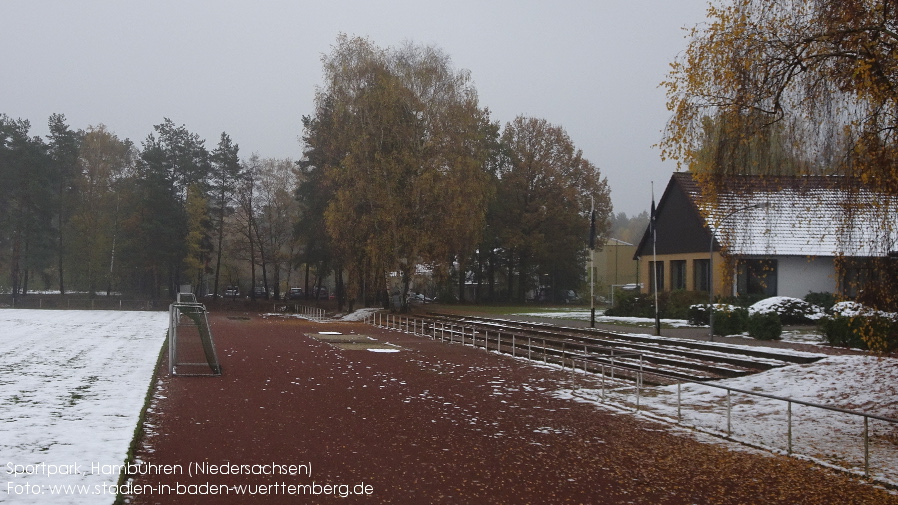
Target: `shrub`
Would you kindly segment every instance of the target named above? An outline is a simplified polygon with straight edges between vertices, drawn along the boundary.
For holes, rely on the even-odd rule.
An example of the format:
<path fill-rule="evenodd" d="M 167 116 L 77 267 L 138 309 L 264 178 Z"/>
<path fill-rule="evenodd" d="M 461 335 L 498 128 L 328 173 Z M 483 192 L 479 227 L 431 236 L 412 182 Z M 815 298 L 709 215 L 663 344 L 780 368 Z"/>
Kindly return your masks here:
<path fill-rule="evenodd" d="M 714 325 L 712 329 L 712 334 L 723 336 L 739 334 L 743 333 L 747 330 L 748 322 L 748 312 L 746 308 L 717 304 L 714 307 Z"/>
<path fill-rule="evenodd" d="M 616 295 L 614 306 L 606 310 L 605 314 L 609 316 L 622 317 L 638 317 L 653 318 L 655 314 L 654 300 L 653 296 L 637 292 L 629 292 Z"/>
<path fill-rule="evenodd" d="M 748 294 L 744 293 L 737 296 L 722 298 L 726 303 L 741 307 L 748 307 L 768 297 L 763 294 Z"/>
<path fill-rule="evenodd" d="M 780 321 L 783 325 L 814 324 L 824 315 L 822 309 L 803 300 L 789 297 L 771 297 L 757 302 L 749 308 L 749 314 L 762 313 L 776 313 L 779 317 Z"/>
<path fill-rule="evenodd" d="M 830 345 L 851 348 L 855 348 L 866 349 L 867 347 L 858 330 L 859 324 L 856 322 L 854 317 L 843 316 L 839 314 L 835 314 L 826 316 L 819 321 L 819 328 L 826 342 Z"/>
<path fill-rule="evenodd" d="M 687 317 L 688 323 L 693 326 L 704 326 L 709 324 L 709 319 L 708 304 L 697 304 L 689 307 Z"/>
<path fill-rule="evenodd" d="M 747 327 L 749 336 L 759 340 L 779 340 L 782 333 L 782 323 L 778 314 L 774 312 L 756 312 L 749 315 Z"/>
<path fill-rule="evenodd" d="M 817 306 L 826 311 L 830 310 L 836 304 L 836 298 L 833 293 L 823 292 L 812 292 L 805 296 L 804 300 L 810 304 Z"/>
<path fill-rule="evenodd" d="M 692 291 L 679 290 L 671 292 L 658 292 L 658 306 L 659 316 L 663 318 L 680 319 L 687 319 L 691 309 L 691 305 L 702 302 L 707 300 L 707 293 Z M 655 298 L 653 293 L 625 292 L 615 295 L 615 304 L 604 313 L 609 316 L 655 318 Z"/>
<path fill-rule="evenodd" d="M 832 314 L 826 316 L 820 320 L 819 327 L 824 337 L 825 341 L 831 345 L 872 350 L 878 352 L 889 352 L 898 348 L 898 314 L 879 311 L 867 307 L 855 302 L 841 302 L 834 305 L 831 310 Z"/>
<path fill-rule="evenodd" d="M 662 317 L 674 319 L 688 319 L 692 306 L 708 301 L 708 294 L 705 292 L 695 291 L 678 290 L 670 292 L 666 298 L 665 296 L 665 301 L 660 310 Z"/>

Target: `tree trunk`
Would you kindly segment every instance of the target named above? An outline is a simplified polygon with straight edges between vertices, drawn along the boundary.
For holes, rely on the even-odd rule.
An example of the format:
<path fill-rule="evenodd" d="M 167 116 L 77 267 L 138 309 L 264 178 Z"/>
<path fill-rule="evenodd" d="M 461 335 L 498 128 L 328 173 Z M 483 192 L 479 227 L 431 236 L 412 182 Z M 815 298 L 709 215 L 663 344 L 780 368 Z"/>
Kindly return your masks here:
<path fill-rule="evenodd" d="M 495 268 L 496 256 L 494 252 L 490 251 L 487 259 L 488 263 L 487 267 L 488 285 L 488 298 L 490 302 L 495 302 Z"/>
<path fill-rule="evenodd" d="M 483 254 L 478 253 L 477 256 L 476 286 L 475 293 L 475 304 L 481 303 L 482 299 L 483 273 L 484 270 L 483 265 Z"/>
<path fill-rule="evenodd" d="M 344 306 L 345 298 L 345 288 L 343 278 L 343 269 L 338 265 L 335 269 L 335 277 L 336 281 L 335 285 L 336 293 L 335 295 L 337 300 L 338 307 L 338 311 L 342 312 Z"/>
<path fill-rule="evenodd" d="M 248 224 L 249 228 L 248 236 L 249 242 L 251 270 L 251 280 L 250 291 L 249 295 L 252 300 L 255 301 L 256 272 L 255 249 L 254 243 L 252 235 L 252 227 L 251 222 Z"/>
<path fill-rule="evenodd" d="M 409 272 L 404 269 L 402 272 L 402 288 L 400 294 L 400 301 L 399 299 L 400 307 L 400 312 L 405 313 L 409 312 L 408 299 L 407 301 L 408 296 L 410 281 L 411 280 Z"/>
<path fill-rule="evenodd" d="M 507 271 L 507 291 L 508 289 L 507 299 L 510 303 L 514 300 L 514 266 L 514 251 L 512 250 L 508 252 Z"/>
<path fill-rule="evenodd" d="M 59 286 L 60 294 L 66 295 L 64 279 L 64 265 L 63 240 L 62 209 L 60 209 L 59 221 L 58 239 L 57 243 L 58 249 L 58 262 Z M 95 295 L 92 291 L 91 296 Z"/>
<path fill-rule="evenodd" d="M 310 263 L 305 263 L 305 271 L 304 290 L 305 298 L 308 299 L 311 295 L 309 288 Z"/>
<path fill-rule="evenodd" d="M 222 257 L 222 250 L 224 230 L 224 205 L 220 205 L 219 218 L 217 253 L 214 284 L 213 295 L 217 296 L 219 292 L 220 269 Z"/>
<path fill-rule="evenodd" d="M 518 284 L 517 288 L 518 292 L 517 297 L 518 301 L 525 302 L 526 300 L 527 278 L 526 280 L 527 272 L 527 263 L 525 259 L 519 255 L 518 262 Z"/>
<path fill-rule="evenodd" d="M 12 254 L 10 264 L 10 282 L 12 290 L 12 295 L 14 300 L 18 297 L 20 285 L 20 276 L 21 250 L 21 230 L 17 230 L 13 232 Z"/>

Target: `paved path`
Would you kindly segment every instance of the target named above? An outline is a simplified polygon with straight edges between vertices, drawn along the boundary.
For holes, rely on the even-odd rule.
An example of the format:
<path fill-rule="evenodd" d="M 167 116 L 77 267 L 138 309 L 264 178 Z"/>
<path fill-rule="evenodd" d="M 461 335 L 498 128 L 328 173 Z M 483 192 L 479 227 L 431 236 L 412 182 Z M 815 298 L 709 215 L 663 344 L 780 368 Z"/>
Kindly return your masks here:
<path fill-rule="evenodd" d="M 570 387 L 571 374 L 475 349 L 373 328 L 359 323 L 326 323 L 264 318 L 236 319 L 213 315 L 211 324 L 225 375 L 215 378 L 161 376 L 147 420 L 149 433 L 142 438 L 136 456 L 154 475 L 136 476 L 133 484 L 145 493 L 128 498 L 135 504 L 205 503 L 526 504 L 588 503 L 593 504 L 765 504 L 857 504 L 898 503 L 898 498 L 854 479 L 793 459 L 729 449 L 724 444 L 700 443 L 678 429 L 555 396 L 552 392 Z M 321 331 L 368 336 L 400 352 L 374 352 L 356 344 L 337 344 Z M 187 475 L 197 463 L 232 472 L 226 475 Z M 293 465 L 298 475 L 273 475 Z M 238 485 L 250 486 L 243 491 L 267 494 L 236 494 Z"/>

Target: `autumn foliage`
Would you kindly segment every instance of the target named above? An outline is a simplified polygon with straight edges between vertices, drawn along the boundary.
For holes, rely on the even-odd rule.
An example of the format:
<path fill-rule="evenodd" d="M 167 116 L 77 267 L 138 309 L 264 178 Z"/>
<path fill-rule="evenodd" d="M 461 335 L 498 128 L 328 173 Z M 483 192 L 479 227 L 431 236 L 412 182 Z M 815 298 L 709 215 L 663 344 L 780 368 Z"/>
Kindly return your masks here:
<path fill-rule="evenodd" d="M 331 53 L 322 57 L 325 83 L 317 92 L 315 116 L 304 118 L 305 159 L 302 163 L 306 181 L 299 194 L 311 214 L 304 227 L 324 230 L 318 241 L 329 244 L 330 257 L 339 271 L 346 272 L 347 300 L 370 296 L 371 291 L 388 291 L 404 306 L 411 279 L 421 266 L 431 269 L 435 278 L 448 280 L 453 274 L 458 284 L 457 298 L 463 300 L 467 273 L 473 266 L 478 276 L 489 270 L 492 283 L 501 268 L 505 273 L 507 295 L 523 298 L 525 291 L 535 288 L 540 271 L 564 271 L 569 278 L 554 281 L 574 289 L 581 280 L 591 198 L 597 200 L 603 232 L 611 209 L 608 188 L 598 169 L 581 155 L 563 129 L 542 120 L 522 117 L 507 125 L 504 134 L 480 104 L 468 72 L 454 69 L 448 56 L 436 48 L 409 44 L 397 48 L 381 49 L 366 39 L 340 36 Z"/>
<path fill-rule="evenodd" d="M 810 0 L 783 2 L 775 0 L 731 0 L 710 5 L 707 22 L 688 31 L 689 45 L 673 64 L 665 83 L 671 115 L 660 146 L 664 157 L 676 160 L 681 166 L 694 171 L 711 199 L 728 176 L 750 174 L 765 176 L 812 174 L 838 175 L 851 196 L 861 187 L 881 196 L 865 205 L 879 205 L 883 214 L 895 216 L 898 187 L 898 4 L 895 0 Z M 894 276 L 895 262 L 878 263 L 868 291 L 867 303 L 890 310 L 898 309 L 898 295 L 876 285 Z M 889 219 L 876 230 L 885 250 L 894 250 L 895 219 Z M 852 219 L 856 206 L 849 195 L 843 205 L 845 223 Z"/>

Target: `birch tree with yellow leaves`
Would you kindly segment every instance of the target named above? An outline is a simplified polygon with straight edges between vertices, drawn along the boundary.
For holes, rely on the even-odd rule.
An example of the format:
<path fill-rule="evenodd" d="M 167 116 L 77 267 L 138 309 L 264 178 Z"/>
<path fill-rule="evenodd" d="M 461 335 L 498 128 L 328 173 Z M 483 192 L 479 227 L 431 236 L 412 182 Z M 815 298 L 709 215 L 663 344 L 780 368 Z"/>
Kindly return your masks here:
<path fill-rule="evenodd" d="M 322 171 L 319 188 L 330 196 L 323 218 L 334 253 L 334 268 L 349 275 L 345 283 L 347 300 L 357 299 L 366 285 L 376 289 L 390 289 L 385 279 L 398 274 L 398 300 L 404 310 L 410 280 L 417 264 L 443 265 L 453 257 L 466 257 L 478 242 L 484 224 L 489 188 L 486 168 L 491 138 L 499 129 L 489 122 L 489 112 L 481 108 L 468 72 L 453 68 L 450 58 L 437 48 L 407 44 L 397 49 L 381 49 L 366 39 L 340 36 L 331 52 L 322 58 L 325 84 L 316 93 L 316 116 L 305 119 L 306 161 L 316 160 L 321 166 L 302 165 L 305 172 Z"/>
<path fill-rule="evenodd" d="M 675 62 L 665 83 L 672 115 L 661 143 L 663 155 L 691 168 L 703 146 L 707 117 L 714 117 L 721 130 L 718 142 L 728 142 L 734 146 L 754 140 L 766 132 L 775 132 L 792 143 L 814 167 L 828 166 L 835 172 L 873 182 L 892 193 L 898 193 L 898 112 L 898 0 L 811 0 L 783 2 L 775 0 L 733 0 L 709 7 L 708 22 L 691 29 L 689 46 Z"/>
<path fill-rule="evenodd" d="M 821 173 L 841 176 L 849 196 L 853 188 L 865 188 L 880 197 L 863 205 L 881 206 L 880 212 L 890 216 L 876 231 L 882 250 L 895 251 L 898 247 L 894 242 L 898 192 L 898 0 L 726 0 L 712 3 L 708 10 L 708 21 L 690 30 L 688 47 L 673 64 L 665 83 L 671 115 L 661 142 L 662 155 L 694 171 L 713 198 L 714 188 L 729 176 L 748 172 L 774 176 L 786 166 L 801 173 Z M 893 311 L 898 309 L 898 295 L 888 287 L 898 281 L 898 261 L 885 257 L 871 259 L 873 276 L 863 293 L 865 303 Z M 760 170 L 756 158 L 733 163 L 734 153 L 745 152 L 748 145 L 764 141 L 753 151 L 762 157 L 776 149 L 789 152 L 797 162 L 789 164 L 773 163 Z M 844 201 L 844 219 L 850 222 L 857 207 L 853 201 Z M 708 135 L 708 124 L 715 125 L 714 135 Z"/>

